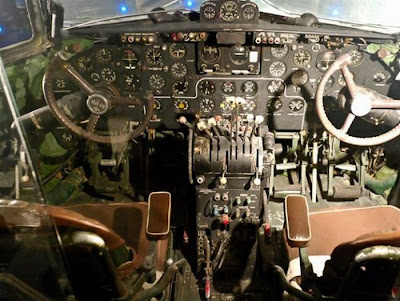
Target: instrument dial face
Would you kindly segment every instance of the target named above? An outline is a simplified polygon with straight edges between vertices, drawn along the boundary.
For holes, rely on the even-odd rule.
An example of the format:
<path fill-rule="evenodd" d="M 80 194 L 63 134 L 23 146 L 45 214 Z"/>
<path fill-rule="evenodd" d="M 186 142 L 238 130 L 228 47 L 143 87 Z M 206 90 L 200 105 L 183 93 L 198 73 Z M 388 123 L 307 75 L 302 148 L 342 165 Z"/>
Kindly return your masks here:
<path fill-rule="evenodd" d="M 185 76 L 187 73 L 187 68 L 183 63 L 177 62 L 173 64 L 172 65 L 170 69 L 173 76 L 177 78 L 181 78 Z"/>
<path fill-rule="evenodd" d="M 249 54 L 249 50 L 246 46 L 240 45 L 236 45 L 231 48 L 230 53 L 231 60 L 235 63 L 240 65 L 248 61 Z"/>
<path fill-rule="evenodd" d="M 254 108 L 255 110 L 257 106 L 255 101 L 253 100 L 247 100 L 249 101 L 245 101 L 241 106 L 244 111 L 250 112 L 254 111 Z"/>
<path fill-rule="evenodd" d="M 351 56 L 351 61 L 349 65 L 352 66 L 356 66 L 360 64 L 363 58 L 363 54 L 357 50 L 355 49 L 349 52 L 349 53 Z"/>
<path fill-rule="evenodd" d="M 169 51 L 172 57 L 179 59 L 184 57 L 186 53 L 186 49 L 184 45 L 179 43 L 172 43 L 170 46 Z"/>
<path fill-rule="evenodd" d="M 318 55 L 317 60 L 317 65 L 316 65 L 319 71 L 323 72 L 327 71 L 327 70 L 330 66 L 336 59 L 336 54 L 332 51 L 328 50 Z"/>
<path fill-rule="evenodd" d="M 210 63 L 217 61 L 220 55 L 220 53 L 217 47 L 213 46 L 209 46 L 205 45 L 201 50 L 201 56 L 204 61 Z"/>
<path fill-rule="evenodd" d="M 258 89 L 258 87 L 257 83 L 251 80 L 247 80 L 249 81 L 244 82 L 241 87 L 242 92 L 247 96 L 253 96 L 257 93 Z"/>
<path fill-rule="evenodd" d="M 255 19 L 257 12 L 256 8 L 253 4 L 249 4 L 242 7 L 242 18 L 247 21 L 250 21 Z"/>
<path fill-rule="evenodd" d="M 232 1 L 227 1 L 222 4 L 220 8 L 220 15 L 221 19 L 227 22 L 231 22 L 237 19 L 238 17 L 239 12 L 238 11 L 238 7 L 236 3 Z"/>
<path fill-rule="evenodd" d="M 159 49 L 151 47 L 146 52 L 145 57 L 147 61 L 151 64 L 156 65 L 158 65 L 162 63 L 162 55 Z"/>
<path fill-rule="evenodd" d="M 166 82 L 163 76 L 162 76 L 158 74 L 154 74 L 149 77 L 149 85 L 153 88 L 158 90 L 163 88 L 165 86 Z"/>
<path fill-rule="evenodd" d="M 310 64 L 311 59 L 311 53 L 305 50 L 298 50 L 294 55 L 294 62 L 297 66 L 301 67 L 305 67 Z"/>
<path fill-rule="evenodd" d="M 283 81 L 276 80 L 272 80 L 268 85 L 267 89 L 269 93 L 276 95 L 281 95 L 284 91 L 285 86 Z"/>
<path fill-rule="evenodd" d="M 86 56 L 80 56 L 78 60 L 78 67 L 83 71 L 92 71 L 94 66 L 93 67 L 93 63 L 90 57 Z"/>
<path fill-rule="evenodd" d="M 215 6 L 210 4 L 205 7 L 204 7 L 203 11 L 203 15 L 205 19 L 209 20 L 213 20 L 216 17 L 217 13 L 215 7 Z"/>
<path fill-rule="evenodd" d="M 294 99 L 290 101 L 288 107 L 289 105 L 289 109 L 293 112 L 298 112 L 304 108 L 304 100 L 300 99 Z"/>
<path fill-rule="evenodd" d="M 288 52 L 289 49 L 287 45 L 285 43 L 283 46 L 279 46 L 273 47 L 271 49 L 271 55 L 276 58 L 282 58 L 286 56 Z"/>
<path fill-rule="evenodd" d="M 283 105 L 282 101 L 278 98 L 274 98 L 276 99 L 271 99 L 268 104 L 268 108 L 273 112 L 277 112 L 281 109 Z"/>
<path fill-rule="evenodd" d="M 274 61 L 270 66 L 269 71 L 272 76 L 276 77 L 280 77 L 284 75 L 286 71 L 286 66 L 283 62 L 279 61 Z"/>
<path fill-rule="evenodd" d="M 199 82 L 199 89 L 202 94 L 206 95 L 210 95 L 214 94 L 215 90 L 215 85 L 212 81 L 206 80 Z"/>
<path fill-rule="evenodd" d="M 235 83 L 230 81 L 225 81 L 221 86 L 221 90 L 224 94 L 231 95 L 235 93 L 236 91 L 236 87 Z"/>
<path fill-rule="evenodd" d="M 100 48 L 102 49 L 97 50 L 96 55 L 97 59 L 101 62 L 104 63 L 108 63 L 112 61 L 112 56 L 111 51 L 105 48 Z"/>
<path fill-rule="evenodd" d="M 172 86 L 172 90 L 175 95 L 180 95 L 184 94 L 188 92 L 189 83 L 186 81 L 175 81 Z"/>
<path fill-rule="evenodd" d="M 136 54 L 133 50 L 127 49 L 123 51 L 122 60 L 123 65 L 125 69 L 130 70 L 135 70 L 138 65 L 139 61 Z"/>
<path fill-rule="evenodd" d="M 386 74 L 383 72 L 378 72 L 374 74 L 373 77 L 374 82 L 379 83 L 384 82 L 386 79 Z"/>
<path fill-rule="evenodd" d="M 127 91 L 134 92 L 139 90 L 140 88 L 140 77 L 136 75 L 130 74 L 125 74 L 124 77 L 124 89 Z"/>
<path fill-rule="evenodd" d="M 212 99 L 208 98 L 202 98 L 200 101 L 200 108 L 201 112 L 208 113 L 212 112 L 215 106 L 214 101 Z"/>
<path fill-rule="evenodd" d="M 101 75 L 102 79 L 108 82 L 113 82 L 115 81 L 117 77 L 115 71 L 112 69 L 108 67 L 101 69 Z"/>
<path fill-rule="evenodd" d="M 174 102 L 174 104 L 175 108 L 180 111 L 186 111 L 189 107 L 189 105 L 187 101 L 183 99 L 179 99 Z"/>

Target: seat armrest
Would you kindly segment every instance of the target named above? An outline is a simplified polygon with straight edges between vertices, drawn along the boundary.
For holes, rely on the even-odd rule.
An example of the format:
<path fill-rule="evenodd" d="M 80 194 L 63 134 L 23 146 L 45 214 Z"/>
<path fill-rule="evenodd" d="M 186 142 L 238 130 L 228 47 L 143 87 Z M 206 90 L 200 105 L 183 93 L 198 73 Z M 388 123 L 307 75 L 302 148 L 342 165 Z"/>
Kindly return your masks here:
<path fill-rule="evenodd" d="M 288 244 L 292 247 L 297 248 L 301 248 L 306 247 L 309 243 L 311 239 L 311 233 L 307 200 L 304 196 L 300 195 L 288 195 L 285 199 L 285 217 L 287 240 Z"/>

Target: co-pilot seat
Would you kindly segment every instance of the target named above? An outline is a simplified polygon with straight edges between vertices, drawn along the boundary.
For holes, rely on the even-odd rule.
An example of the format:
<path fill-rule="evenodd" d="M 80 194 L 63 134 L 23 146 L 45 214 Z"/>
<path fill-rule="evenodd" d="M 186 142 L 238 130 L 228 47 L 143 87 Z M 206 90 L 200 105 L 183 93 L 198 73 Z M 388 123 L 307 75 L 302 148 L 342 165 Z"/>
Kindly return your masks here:
<path fill-rule="evenodd" d="M 393 294 L 392 290 L 398 282 L 400 263 L 400 209 L 392 206 L 385 206 L 350 208 L 331 208 L 308 213 L 308 205 L 305 197 L 298 195 L 288 195 L 285 200 L 285 219 L 286 223 L 284 233 L 286 241 L 289 260 L 289 266 L 286 279 L 290 284 L 288 291 L 301 299 L 314 300 L 322 299 L 322 296 L 331 296 L 338 300 L 387 300 Z"/>
<path fill-rule="evenodd" d="M 163 191 L 150 194 L 148 202 L 85 204 L 77 205 L 66 208 L 21 202 L 15 202 L 18 206 L 0 206 L 0 227 L 11 237 L 6 241 L 2 235 L 1 244 L 11 241 L 13 233 L 20 233 L 12 229 L 31 221 L 25 221 L 27 217 L 38 218 L 37 229 L 33 235 L 39 239 L 49 237 L 48 216 L 57 226 L 58 232 L 62 242 L 64 255 L 67 260 L 67 267 L 74 292 L 79 297 L 99 300 L 126 297 L 129 293 L 124 284 L 124 279 L 130 276 L 135 271 L 140 271 L 146 261 L 150 258 L 155 270 L 163 271 L 168 242 L 171 204 L 171 195 Z M 23 254 L 30 250 L 40 247 L 41 243 L 33 243 L 28 241 L 26 245 L 19 246 L 19 254 Z M 14 259 L 8 266 L 14 270 L 16 266 L 24 269 L 31 269 Z M 18 240 L 23 242 L 21 234 L 18 234 Z M 5 245 L 0 245 L 1 248 L 10 249 Z M 34 262 L 41 259 L 32 258 Z M 150 255 L 154 253 L 155 258 Z"/>

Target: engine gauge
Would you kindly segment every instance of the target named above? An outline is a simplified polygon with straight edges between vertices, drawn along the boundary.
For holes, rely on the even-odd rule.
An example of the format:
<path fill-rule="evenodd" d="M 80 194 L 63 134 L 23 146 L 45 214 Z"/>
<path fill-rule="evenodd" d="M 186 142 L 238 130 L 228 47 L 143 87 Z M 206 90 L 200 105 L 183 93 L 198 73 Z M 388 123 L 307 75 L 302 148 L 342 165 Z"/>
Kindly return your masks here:
<path fill-rule="evenodd" d="M 184 45 L 179 43 L 172 43 L 170 46 L 169 51 L 172 57 L 179 59 L 184 57 L 186 53 L 186 49 Z"/>
<path fill-rule="evenodd" d="M 236 86 L 234 82 L 230 81 L 226 81 L 221 85 L 221 89 L 222 93 L 229 95 L 231 95 L 235 93 L 236 91 Z"/>
<path fill-rule="evenodd" d="M 284 75 L 286 71 L 286 66 L 283 62 L 279 61 L 274 61 L 270 66 L 269 71 L 272 76 L 276 77 L 280 77 Z"/>
<path fill-rule="evenodd" d="M 180 95 L 184 94 L 188 92 L 189 84 L 187 81 L 175 81 L 172 86 L 172 90 L 174 95 Z"/>
<path fill-rule="evenodd" d="M 214 46 L 210 46 L 206 45 L 201 49 L 201 54 L 200 54 L 203 61 L 208 63 L 212 63 L 218 60 L 220 53 L 218 48 Z"/>
<path fill-rule="evenodd" d="M 271 110 L 273 112 L 277 112 L 281 109 L 283 105 L 282 101 L 278 98 L 273 98 L 275 99 L 271 99 L 268 103 L 268 107 L 270 111 Z"/>
<path fill-rule="evenodd" d="M 175 108 L 180 111 L 186 111 L 189 107 L 189 105 L 187 101 L 183 99 L 179 99 L 174 102 L 174 104 Z"/>
<path fill-rule="evenodd" d="M 271 48 L 271 55 L 276 58 L 280 58 L 278 59 L 285 57 L 287 54 L 289 49 L 287 45 L 285 44 L 281 46 L 278 46 L 280 45 Z"/>
<path fill-rule="evenodd" d="M 127 49 L 123 51 L 122 60 L 121 58 L 124 68 L 128 70 L 133 70 L 137 67 L 139 62 L 138 58 L 136 54 L 133 50 L 129 49 Z"/>
<path fill-rule="evenodd" d="M 385 81 L 387 76 L 386 75 L 385 73 L 380 71 L 381 72 L 376 72 L 378 73 L 373 74 L 373 78 L 374 82 L 379 83 L 380 83 Z"/>
<path fill-rule="evenodd" d="M 215 19 L 215 18 L 217 14 L 216 7 L 215 9 L 215 4 L 211 3 L 209 4 L 207 4 L 203 9 L 203 15 L 206 20 L 211 20 Z"/>
<path fill-rule="evenodd" d="M 236 3 L 232 1 L 227 1 L 223 3 L 220 8 L 220 15 L 221 19 L 227 22 L 231 22 L 235 20 L 239 17 L 239 12 L 238 7 Z"/>
<path fill-rule="evenodd" d="M 115 71 L 112 69 L 108 67 L 101 69 L 101 75 L 102 79 L 108 82 L 113 82 L 115 81 L 117 77 Z"/>
<path fill-rule="evenodd" d="M 306 50 L 300 49 L 294 53 L 294 62 L 297 66 L 301 67 L 305 67 L 310 63 L 311 59 L 311 53 Z"/>
<path fill-rule="evenodd" d="M 349 64 L 351 66 L 356 66 L 360 64 L 363 58 L 363 54 L 359 51 L 355 49 L 353 50 L 351 50 L 348 54 L 351 56 L 351 60 Z"/>
<path fill-rule="evenodd" d="M 145 56 L 146 59 L 150 64 L 157 65 L 161 64 L 163 60 L 162 57 L 162 55 L 159 49 L 157 48 L 151 47 L 146 51 Z"/>
<path fill-rule="evenodd" d="M 212 81 L 206 80 L 199 82 L 199 90 L 202 94 L 206 95 L 210 95 L 214 94 L 215 90 L 215 85 Z"/>
<path fill-rule="evenodd" d="M 90 57 L 86 56 L 80 56 L 78 59 L 78 67 L 83 71 L 89 71 L 93 70 L 93 63 Z"/>
<path fill-rule="evenodd" d="M 300 99 L 294 99 L 290 101 L 288 105 L 290 110 L 293 112 L 298 112 L 303 109 L 305 105 L 304 100 Z"/>
<path fill-rule="evenodd" d="M 124 77 L 124 90 L 127 91 L 134 92 L 139 90 L 140 88 L 140 77 L 136 75 L 132 74 L 125 74 Z"/>
<path fill-rule="evenodd" d="M 158 90 L 161 89 L 165 86 L 166 82 L 163 76 L 162 76 L 158 74 L 152 74 L 149 78 L 149 85 L 153 88 Z"/>
<path fill-rule="evenodd" d="M 245 101 L 241 106 L 244 111 L 250 112 L 254 111 L 254 108 L 255 110 L 257 106 L 255 101 L 253 100 L 247 100 L 249 101 Z"/>
<path fill-rule="evenodd" d="M 239 65 L 244 63 L 248 61 L 249 53 L 249 49 L 245 46 L 239 44 L 234 46 L 233 46 L 230 51 L 230 57 L 231 59 L 234 63 Z"/>
<path fill-rule="evenodd" d="M 105 48 L 101 48 L 96 52 L 96 56 L 99 61 L 103 63 L 108 63 L 112 61 L 112 55 L 111 51 Z"/>
<path fill-rule="evenodd" d="M 214 101 L 212 99 L 208 98 L 202 98 L 200 101 L 200 111 L 204 113 L 208 113 L 212 112 L 215 106 Z"/>
<path fill-rule="evenodd" d="M 318 55 L 316 67 L 317 67 L 319 71 L 323 72 L 327 71 L 327 70 L 330 66 L 336 59 L 336 55 L 333 51 L 329 50 Z"/>
<path fill-rule="evenodd" d="M 249 81 L 244 82 L 241 87 L 242 92 L 247 96 L 253 96 L 257 93 L 258 89 L 258 87 L 257 83 L 251 80 L 247 80 Z"/>
<path fill-rule="evenodd" d="M 174 62 L 176 63 L 172 64 L 170 69 L 173 76 L 177 78 L 181 78 L 185 76 L 187 73 L 187 68 L 185 64 L 178 62 Z"/>
<path fill-rule="evenodd" d="M 66 83 L 65 79 L 59 78 L 58 77 L 55 81 L 55 85 L 57 89 L 65 89 L 66 87 Z"/>
<path fill-rule="evenodd" d="M 251 21 L 255 19 L 258 13 L 255 4 L 251 3 L 247 3 L 242 6 L 242 18 L 246 21 Z"/>
<path fill-rule="evenodd" d="M 275 95 L 280 95 L 283 93 L 285 86 L 283 81 L 277 80 L 273 80 L 268 84 L 267 88 L 268 92 Z"/>

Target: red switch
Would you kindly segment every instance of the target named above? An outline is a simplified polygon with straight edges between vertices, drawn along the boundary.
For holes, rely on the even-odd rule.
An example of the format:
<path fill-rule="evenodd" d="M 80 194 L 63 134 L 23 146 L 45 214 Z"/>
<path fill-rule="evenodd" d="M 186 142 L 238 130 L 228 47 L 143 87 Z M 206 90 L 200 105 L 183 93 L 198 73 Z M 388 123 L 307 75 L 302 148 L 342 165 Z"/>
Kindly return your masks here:
<path fill-rule="evenodd" d="M 229 225 L 229 216 L 226 214 L 222 214 L 221 223 L 226 226 Z"/>

